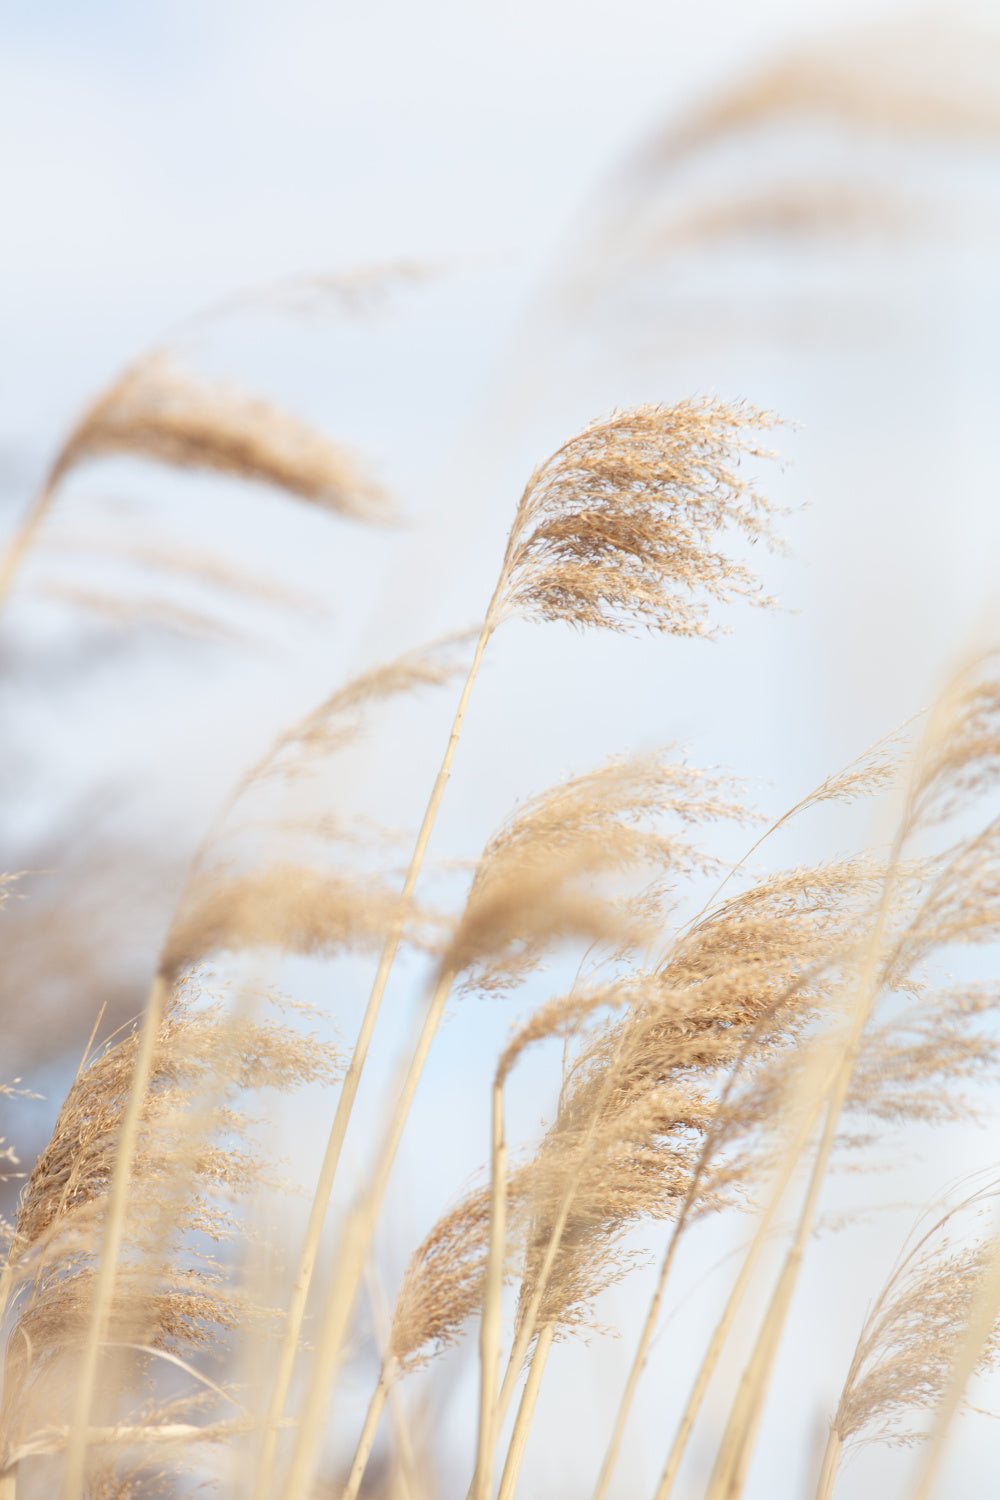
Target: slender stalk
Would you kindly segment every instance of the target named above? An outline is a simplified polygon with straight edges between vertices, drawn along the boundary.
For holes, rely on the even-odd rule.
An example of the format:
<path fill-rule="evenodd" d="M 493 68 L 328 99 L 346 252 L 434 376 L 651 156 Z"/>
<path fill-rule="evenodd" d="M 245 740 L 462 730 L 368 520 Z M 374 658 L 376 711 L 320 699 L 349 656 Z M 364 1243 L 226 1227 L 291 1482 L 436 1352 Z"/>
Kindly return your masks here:
<path fill-rule="evenodd" d="M 646 1361 L 659 1316 L 667 1280 L 672 1266 L 680 1235 L 674 1230 L 662 1262 L 657 1284 L 650 1302 L 643 1328 L 630 1370 L 625 1389 L 617 1411 L 615 1425 L 605 1453 L 593 1500 L 605 1500 L 617 1459 L 634 1396 Z"/>
<path fill-rule="evenodd" d="M 398 908 L 382 952 L 349 1067 L 343 1081 L 312 1203 L 281 1345 L 268 1410 L 268 1422 L 276 1424 L 284 1412 L 298 1350 L 307 1301 L 322 1238 L 323 1228 L 344 1142 L 388 978 L 393 965 L 439 808 L 450 776 L 451 767 L 471 693 L 492 628 L 489 612 L 476 644 L 473 660 L 456 710 L 445 754 L 426 808 L 400 896 Z M 262 1445 L 253 1500 L 267 1500 L 276 1453 L 277 1426 L 268 1427 Z"/>
<path fill-rule="evenodd" d="M 86 1429 L 87 1445 L 125 1449 L 146 1446 L 173 1445 L 179 1444 L 192 1445 L 221 1442 L 256 1431 L 260 1422 L 251 1416 L 207 1425 L 184 1423 L 121 1424 L 108 1426 L 91 1426 Z M 28 1458 L 54 1455 L 67 1448 L 72 1437 L 72 1428 L 68 1426 L 43 1428 L 33 1439 L 29 1438 L 9 1455 L 0 1474 L 0 1480 L 9 1475 L 18 1464 Z"/>
<path fill-rule="evenodd" d="M 342 1500 L 356 1500 L 371 1452 L 380 1419 L 388 1397 L 390 1385 L 395 1378 L 395 1370 L 384 1362 L 380 1374 L 378 1383 L 372 1395 L 347 1482 L 343 1492 Z"/>
<path fill-rule="evenodd" d="M 519 1407 L 507 1454 L 497 1500 L 511 1500 L 516 1487 L 546 1363 L 554 1337 L 555 1323 L 550 1321 L 544 1324 L 540 1330 L 528 1376 Z"/>
<path fill-rule="evenodd" d="M 82 1491 L 89 1419 L 93 1400 L 99 1354 L 106 1337 L 124 1231 L 129 1186 L 142 1109 L 153 1062 L 156 1042 L 169 988 L 165 978 L 158 973 L 152 985 L 146 1007 L 143 1026 L 128 1099 L 116 1148 L 87 1339 L 80 1371 L 61 1490 L 61 1500 L 77 1500 Z"/>
<path fill-rule="evenodd" d="M 740 1500 L 764 1404 L 772 1369 L 791 1302 L 848 1091 L 863 1030 L 870 1017 L 877 992 L 876 974 L 901 848 L 908 822 L 906 818 L 897 834 L 860 980 L 850 1030 L 842 1051 L 831 1089 L 820 1094 L 827 1099 L 825 1122 L 793 1241 L 790 1247 L 732 1409 L 705 1500 Z"/>
<path fill-rule="evenodd" d="M 497 1403 L 496 1432 L 502 1426 L 522 1366 L 537 1325 L 538 1312 L 550 1279 L 583 1167 L 595 1136 L 602 1107 L 610 1092 L 624 1044 L 625 1032 L 623 1028 L 592 1112 L 585 1136 L 563 1188 L 560 1204 L 528 1307 L 520 1320 Z"/>
<path fill-rule="evenodd" d="M 369 1246 L 416 1089 L 448 999 L 454 975 L 446 970 L 440 974 L 372 1176 L 369 1191 L 349 1214 L 338 1248 L 333 1275 L 323 1310 L 314 1361 L 289 1472 L 282 1493 L 284 1500 L 302 1500 L 309 1492 L 321 1437 L 328 1392 L 336 1369 Z"/>
<path fill-rule="evenodd" d="M 841 1438 L 835 1428 L 831 1427 L 824 1452 L 815 1496 L 815 1500 L 831 1500 L 832 1495 L 843 1446 Z"/>
<path fill-rule="evenodd" d="M 839 1101 L 835 1099 L 828 1106 L 824 1134 L 814 1165 L 793 1243 L 787 1255 L 750 1360 L 745 1368 L 712 1476 L 706 1500 L 737 1500 L 742 1492 L 772 1370 L 822 1187 L 839 1116 Z"/>
<path fill-rule="evenodd" d="M 46 481 L 36 496 L 25 518 L 9 543 L 0 564 L 0 608 L 5 602 L 23 558 L 39 530 L 52 503 L 59 478 L 59 468 L 57 464 L 50 472 Z"/>
<path fill-rule="evenodd" d="M 818 1118 L 821 1103 L 805 1113 L 796 1140 L 786 1153 L 783 1172 L 760 1219 L 754 1238 L 744 1259 L 722 1315 L 716 1324 L 683 1413 L 655 1495 L 654 1500 L 666 1500 L 672 1490 L 686 1446 L 706 1393 L 747 1291 L 774 1217 L 791 1180 L 800 1155 Z"/>
<path fill-rule="evenodd" d="M 472 1493 L 475 1500 L 488 1500 L 492 1492 L 494 1454 L 497 1438 L 496 1408 L 499 1379 L 502 1299 L 506 1228 L 506 1186 L 507 1152 L 504 1126 L 503 1079 L 494 1080 L 492 1096 L 491 1187 L 489 1244 L 483 1312 L 480 1333 L 480 1402 L 476 1469 Z"/>

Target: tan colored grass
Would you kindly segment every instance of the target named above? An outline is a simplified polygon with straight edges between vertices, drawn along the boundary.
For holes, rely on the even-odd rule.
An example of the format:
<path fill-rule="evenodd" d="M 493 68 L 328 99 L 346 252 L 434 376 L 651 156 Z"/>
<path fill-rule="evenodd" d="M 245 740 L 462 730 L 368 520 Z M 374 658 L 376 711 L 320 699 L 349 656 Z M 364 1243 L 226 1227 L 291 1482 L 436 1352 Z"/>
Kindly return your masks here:
<path fill-rule="evenodd" d="M 705 632 L 698 606 L 685 605 L 685 597 L 702 591 L 719 600 L 759 593 L 752 573 L 707 545 L 714 528 L 734 527 L 749 540 L 774 541 L 769 519 L 773 507 L 730 467 L 743 454 L 763 455 L 742 434 L 773 421 L 750 408 L 708 402 L 641 408 L 593 425 L 535 472 L 521 496 L 498 577 L 455 714 L 444 757 L 429 798 L 400 897 L 400 915 L 386 942 L 368 1001 L 356 1052 L 364 1060 L 445 789 L 470 698 L 489 640 L 503 619 L 513 613 L 622 630 L 643 625 L 682 634 Z M 283 1412 L 322 1221 L 334 1181 L 361 1066 L 349 1068 L 314 1198 L 314 1220 L 307 1235 L 269 1413 L 273 1425 Z M 299 1438 L 286 1485 L 288 1500 L 306 1494 L 314 1471 L 327 1388 L 336 1365 L 337 1350 L 327 1348 L 315 1365 Z M 322 1325 L 325 1339 L 338 1345 L 345 1329 L 374 1219 L 369 1206 L 352 1224 L 353 1248 L 329 1291 Z M 382 1162 L 405 1121 L 402 1104 L 414 1091 L 441 1014 L 454 976 L 446 966 L 431 998 L 426 1019 L 383 1148 Z M 264 1500 L 274 1460 L 274 1439 L 266 1438 L 255 1500 Z M 648 564 L 639 565 L 637 548 L 651 547 Z"/>
<path fill-rule="evenodd" d="M 391 513 L 385 493 L 345 449 L 280 408 L 223 382 L 209 380 L 177 365 L 166 352 L 153 351 L 135 362 L 86 409 L 53 461 L 45 481 L 6 550 L 0 568 L 0 602 L 6 597 L 22 560 L 34 542 L 67 475 L 87 461 L 117 456 L 138 457 L 181 468 L 208 470 L 234 478 L 269 484 L 340 515 L 371 521 L 388 519 Z"/>
<path fill-rule="evenodd" d="M 679 129 L 671 130 L 654 149 L 659 160 L 673 159 L 724 135 L 792 118 L 829 120 L 911 138 L 942 137 L 978 144 L 1000 140 L 1000 114 L 994 84 L 996 64 L 1000 59 L 1000 38 L 993 27 L 976 26 L 965 16 L 956 42 L 955 28 L 936 17 L 909 17 L 861 26 L 837 38 L 795 49 L 694 113 Z"/>
<path fill-rule="evenodd" d="M 196 1408 L 209 1388 L 229 1401 L 228 1393 L 191 1370 L 184 1357 L 217 1343 L 251 1317 L 260 1317 L 211 1257 L 197 1246 L 200 1237 L 222 1244 L 240 1231 L 233 1210 L 263 1181 L 278 1182 L 256 1144 L 246 1138 L 249 1123 L 234 1106 L 247 1089 L 289 1091 L 319 1080 L 331 1081 L 341 1066 L 333 1048 L 278 1021 L 236 1021 L 190 986 L 171 995 L 157 1034 L 138 1114 L 118 1262 L 97 1349 L 99 1363 L 92 1376 L 96 1419 L 154 1428 L 164 1413 L 124 1416 L 130 1394 L 154 1382 L 164 1361 L 193 1375 Z M 134 1086 L 142 1035 L 135 1030 L 86 1062 L 60 1113 L 51 1141 L 35 1166 L 19 1209 L 8 1269 L 19 1302 L 6 1358 L 3 1439 L 8 1454 L 49 1440 L 32 1436 L 62 1424 L 72 1451 L 75 1407 L 86 1369 L 117 1155 Z"/>
<path fill-rule="evenodd" d="M 996 1188 L 982 1188 L 932 1222 L 899 1260 L 865 1318 L 831 1425 L 815 1500 L 829 1500 L 840 1461 L 853 1448 L 875 1442 L 907 1447 L 927 1439 L 927 1432 L 914 1425 L 922 1414 L 937 1407 L 947 1391 L 961 1340 L 990 1257 L 992 1236 L 988 1216 Z M 1000 1359 L 1000 1330 L 992 1329 L 978 1356 L 974 1369 L 983 1375 Z"/>
<path fill-rule="evenodd" d="M 703 400 L 680 402 L 670 407 L 640 406 L 594 422 L 535 471 L 521 499 L 509 539 L 497 609 L 499 615 L 514 611 L 538 620 L 560 619 L 583 628 L 633 629 L 638 626 L 681 636 L 714 634 L 704 601 L 723 602 L 742 597 L 757 605 L 771 605 L 751 569 L 718 547 L 729 530 L 745 541 L 778 545 L 771 520 L 776 510 L 736 468 L 744 458 L 773 458 L 751 435 L 776 425 L 776 417 L 746 405 Z"/>
<path fill-rule="evenodd" d="M 178 467 L 210 470 L 237 479 L 264 482 L 337 513 L 368 520 L 387 513 L 385 495 L 342 448 L 280 408 L 224 382 L 209 380 L 174 363 L 168 355 L 156 352 L 134 363 L 86 410 L 53 463 L 49 482 L 56 483 L 84 462 L 109 456 L 134 456 Z"/>

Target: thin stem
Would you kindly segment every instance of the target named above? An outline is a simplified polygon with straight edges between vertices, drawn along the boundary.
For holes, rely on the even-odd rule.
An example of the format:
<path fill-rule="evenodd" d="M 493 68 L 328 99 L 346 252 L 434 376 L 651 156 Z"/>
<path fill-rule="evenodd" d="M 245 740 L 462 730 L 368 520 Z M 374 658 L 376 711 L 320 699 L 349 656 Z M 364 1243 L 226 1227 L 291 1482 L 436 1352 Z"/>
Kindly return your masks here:
<path fill-rule="evenodd" d="M 349 1214 L 338 1249 L 333 1276 L 324 1305 L 314 1361 L 288 1477 L 282 1492 L 284 1500 L 300 1500 L 308 1494 L 322 1432 L 328 1392 L 336 1369 L 369 1246 L 416 1089 L 447 1001 L 454 975 L 446 970 L 440 975 L 426 1012 L 422 1029 L 403 1084 L 372 1176 L 369 1191 Z"/>
<path fill-rule="evenodd" d="M 745 1368 L 710 1483 L 707 1500 L 737 1500 L 743 1488 L 773 1366 L 823 1183 L 840 1109 L 832 1099 L 828 1107 L 823 1139 L 816 1158 L 792 1245 L 787 1255 L 750 1360 Z"/>
<path fill-rule="evenodd" d="M 655 1500 L 666 1500 L 671 1491 L 688 1441 L 703 1400 L 748 1288 L 775 1215 L 794 1173 L 800 1155 L 815 1125 L 821 1106 L 821 1101 L 805 1112 L 794 1142 L 786 1152 L 783 1171 L 771 1194 L 767 1207 L 762 1215 L 723 1312 L 714 1329 L 709 1344 L 694 1382 L 655 1495 Z"/>
<path fill-rule="evenodd" d="M 151 1074 L 158 1034 L 168 992 L 167 980 L 159 973 L 153 982 L 147 1002 L 140 1042 L 131 1080 L 130 1092 L 117 1142 L 87 1338 L 80 1371 L 61 1490 L 61 1500 L 77 1500 L 82 1491 L 89 1422 L 101 1345 L 105 1343 L 124 1231 L 129 1185 L 147 1085 Z"/>
<path fill-rule="evenodd" d="M 473 660 L 456 710 L 445 754 L 427 805 L 400 896 L 397 912 L 385 943 L 347 1073 L 344 1078 L 310 1210 L 308 1223 L 292 1292 L 268 1410 L 269 1423 L 277 1423 L 284 1411 L 298 1350 L 307 1302 L 322 1238 L 323 1228 L 351 1115 L 388 978 L 393 965 L 439 808 L 449 779 L 451 767 L 471 693 L 492 628 L 489 612 L 476 644 Z M 276 1452 L 277 1428 L 270 1426 L 262 1443 L 254 1500 L 267 1500 Z"/>
<path fill-rule="evenodd" d="M 17 571 L 25 554 L 42 524 L 54 498 L 59 476 L 58 464 L 50 472 L 46 481 L 36 496 L 26 516 L 8 545 L 0 565 L 0 608 L 10 591 Z"/>
<path fill-rule="evenodd" d="M 391 1383 L 395 1378 L 395 1369 L 383 1362 L 378 1382 L 372 1395 L 347 1482 L 343 1492 L 342 1500 L 356 1500 L 371 1452 L 381 1416 L 386 1404 Z M 395 1367 L 395 1360 L 390 1365 Z"/>
<path fill-rule="evenodd" d="M 559 1207 L 529 1304 L 519 1323 L 497 1404 L 496 1430 L 502 1426 L 522 1366 L 537 1324 L 538 1313 L 553 1269 L 583 1167 L 593 1142 L 602 1108 L 609 1097 L 625 1042 L 626 1031 L 623 1027 L 594 1105 L 584 1138 L 564 1185 Z"/>
<path fill-rule="evenodd" d="M 256 1431 L 259 1424 L 256 1418 L 248 1416 L 205 1426 L 186 1423 L 121 1424 L 110 1426 L 91 1426 L 86 1429 L 87 1445 L 125 1449 L 134 1447 L 184 1444 L 189 1445 L 221 1442 Z M 53 1426 L 42 1429 L 7 1456 L 0 1474 L 0 1478 L 6 1477 L 23 1461 L 28 1458 L 54 1455 L 68 1448 L 72 1438 L 72 1428 L 67 1426 Z"/>
<path fill-rule="evenodd" d="M 675 1228 L 662 1262 L 657 1284 L 653 1294 L 622 1398 L 619 1404 L 614 1428 L 606 1450 L 593 1500 L 604 1500 L 611 1480 L 634 1397 L 648 1354 L 659 1315 L 665 1289 L 679 1240 L 679 1234 Z"/>
<path fill-rule="evenodd" d="M 841 1437 L 835 1428 L 831 1427 L 825 1448 L 815 1496 L 815 1500 L 831 1500 L 832 1495 L 843 1446 Z"/>
<path fill-rule="evenodd" d="M 555 1324 L 549 1321 L 540 1330 L 528 1376 L 519 1406 L 508 1450 L 497 1500 L 511 1500 L 516 1487 L 548 1355 L 554 1338 Z"/>
<path fill-rule="evenodd" d="M 502 1298 L 506 1229 L 506 1187 L 507 1153 L 504 1128 L 503 1079 L 494 1080 L 492 1095 L 491 1186 L 489 1244 L 484 1303 L 480 1334 L 480 1401 L 476 1469 L 472 1493 L 475 1500 L 487 1500 L 492 1493 L 494 1453 L 497 1439 L 497 1398 L 499 1378 Z"/>
<path fill-rule="evenodd" d="M 740 1500 L 775 1360 L 833 1148 L 841 1113 L 848 1093 L 863 1030 L 870 1017 L 877 993 L 877 972 L 902 843 L 909 822 L 906 818 L 897 833 L 859 985 L 850 1030 L 845 1042 L 831 1088 L 819 1096 L 827 1100 L 825 1122 L 793 1241 L 790 1247 L 750 1359 L 742 1377 L 719 1452 L 706 1500 Z"/>

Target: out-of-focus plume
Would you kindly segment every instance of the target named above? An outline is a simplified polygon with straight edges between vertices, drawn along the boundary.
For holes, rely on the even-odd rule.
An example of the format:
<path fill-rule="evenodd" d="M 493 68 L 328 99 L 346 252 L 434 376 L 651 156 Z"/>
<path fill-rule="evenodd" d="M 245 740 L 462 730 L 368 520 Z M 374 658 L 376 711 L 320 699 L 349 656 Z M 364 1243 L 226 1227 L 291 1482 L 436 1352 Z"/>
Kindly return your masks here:
<path fill-rule="evenodd" d="M 275 1188 L 281 1181 L 265 1157 L 239 1101 L 250 1090 L 288 1091 L 336 1078 L 341 1064 L 333 1046 L 280 1020 L 234 1016 L 194 979 L 172 993 L 156 1039 L 153 1064 L 142 1108 L 127 1211 L 126 1252 L 119 1267 L 99 1371 L 95 1426 L 113 1429 L 96 1443 L 97 1448 L 140 1449 L 170 1436 L 182 1406 L 188 1426 L 173 1433 L 177 1442 L 199 1442 L 198 1426 L 219 1400 L 239 1410 L 239 1400 L 187 1363 L 252 1320 L 267 1319 L 266 1309 L 254 1309 L 231 1271 L 204 1246 L 236 1239 L 244 1232 L 234 1209 L 264 1182 Z M 3 1420 L 3 1464 L 14 1467 L 27 1454 L 59 1452 L 67 1440 L 78 1361 L 87 1337 L 99 1250 L 118 1137 L 131 1089 L 140 1033 L 133 1031 L 85 1059 L 59 1115 L 51 1140 L 35 1165 L 19 1208 L 3 1284 L 5 1299 L 13 1298 L 17 1313 L 7 1346 Z M 161 1406 L 154 1399 L 158 1371 L 187 1372 L 191 1390 Z"/>
<path fill-rule="evenodd" d="M 209 469 L 235 478 L 268 483 L 334 512 L 369 521 L 387 516 L 386 495 L 342 448 L 280 408 L 223 382 L 211 381 L 177 365 L 165 354 L 155 353 L 135 363 L 87 409 L 58 454 L 49 479 L 54 484 L 85 461 L 108 456 L 139 456 L 182 468 Z"/>

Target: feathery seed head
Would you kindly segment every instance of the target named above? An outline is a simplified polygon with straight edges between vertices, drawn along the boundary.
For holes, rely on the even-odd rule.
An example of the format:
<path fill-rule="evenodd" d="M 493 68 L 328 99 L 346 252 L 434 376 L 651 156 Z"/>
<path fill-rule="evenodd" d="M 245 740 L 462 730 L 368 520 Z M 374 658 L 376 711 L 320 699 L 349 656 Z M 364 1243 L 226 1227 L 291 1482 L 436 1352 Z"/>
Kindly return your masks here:
<path fill-rule="evenodd" d="M 747 405 L 689 400 L 670 407 L 644 405 L 592 423 L 535 471 L 521 499 L 510 536 L 495 612 L 497 621 L 509 612 L 541 620 L 562 619 L 579 626 L 627 630 L 639 626 L 676 635 L 712 635 L 704 599 L 725 602 L 743 596 L 758 605 L 771 605 L 749 568 L 717 549 L 717 535 L 731 528 L 747 541 L 778 545 L 770 520 L 777 509 L 736 471 L 743 457 L 772 457 L 746 434 L 775 426 L 776 418 Z"/>
<path fill-rule="evenodd" d="M 389 518 L 386 495 L 342 448 L 280 408 L 224 383 L 205 379 L 175 365 L 166 355 L 156 352 L 137 361 L 89 407 L 63 447 L 49 476 L 52 484 L 85 460 L 112 455 L 139 456 L 182 468 L 210 469 L 236 478 L 272 484 L 324 508 L 367 521 Z"/>

